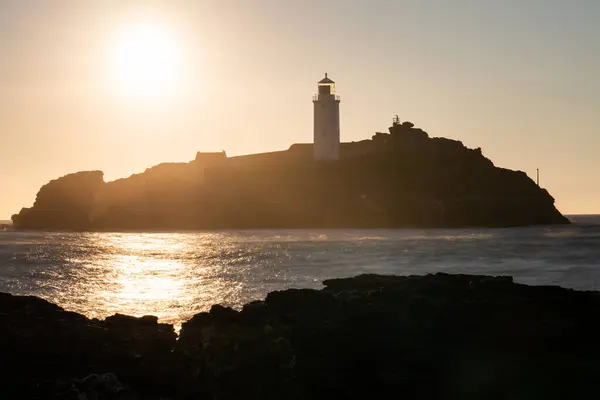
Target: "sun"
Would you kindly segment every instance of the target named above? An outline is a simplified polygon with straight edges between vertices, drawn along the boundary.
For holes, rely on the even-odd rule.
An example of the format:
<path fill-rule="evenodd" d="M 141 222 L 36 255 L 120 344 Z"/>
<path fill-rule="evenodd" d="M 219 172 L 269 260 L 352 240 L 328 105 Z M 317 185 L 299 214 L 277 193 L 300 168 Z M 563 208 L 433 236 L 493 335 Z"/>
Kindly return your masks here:
<path fill-rule="evenodd" d="M 127 94 L 142 98 L 149 96 L 163 95 L 176 89 L 179 83 L 181 64 L 181 55 L 175 39 L 168 31 L 158 26 L 140 25 L 125 30 L 114 41 L 112 58 L 113 66 L 113 79 L 119 90 Z"/>

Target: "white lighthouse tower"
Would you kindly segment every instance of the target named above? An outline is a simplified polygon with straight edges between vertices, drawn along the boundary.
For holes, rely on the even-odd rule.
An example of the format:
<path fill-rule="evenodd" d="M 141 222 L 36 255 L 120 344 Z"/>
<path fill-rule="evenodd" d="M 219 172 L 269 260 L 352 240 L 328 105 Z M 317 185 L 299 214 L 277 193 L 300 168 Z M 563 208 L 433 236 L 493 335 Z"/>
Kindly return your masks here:
<path fill-rule="evenodd" d="M 340 98 L 335 93 L 335 83 L 325 74 L 325 78 L 318 82 L 318 94 L 313 97 L 314 109 L 314 136 L 313 153 L 315 161 L 332 161 L 340 159 L 340 125 L 339 108 Z"/>

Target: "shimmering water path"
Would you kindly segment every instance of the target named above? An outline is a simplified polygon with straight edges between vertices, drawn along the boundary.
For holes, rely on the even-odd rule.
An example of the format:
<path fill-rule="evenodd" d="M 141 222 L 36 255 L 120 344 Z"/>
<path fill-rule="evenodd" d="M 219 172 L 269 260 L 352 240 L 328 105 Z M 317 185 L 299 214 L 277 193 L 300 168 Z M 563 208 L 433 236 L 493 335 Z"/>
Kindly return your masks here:
<path fill-rule="evenodd" d="M 596 217 L 578 217 L 572 226 L 507 229 L 429 230 L 318 230 L 226 231 L 179 233 L 90 233 L 0 232 L 0 292 L 36 295 L 91 317 L 104 317 L 118 312 L 133 315 L 154 314 L 163 321 L 177 324 L 216 303 L 238 307 L 252 300 L 261 299 L 270 291 L 294 287 L 320 288 L 322 280 L 334 277 L 345 277 L 365 273 L 400 274 L 421 274 L 440 271 L 453 273 L 512 274 L 519 282 L 531 284 L 553 284 L 580 289 L 600 289 L 600 219 Z"/>

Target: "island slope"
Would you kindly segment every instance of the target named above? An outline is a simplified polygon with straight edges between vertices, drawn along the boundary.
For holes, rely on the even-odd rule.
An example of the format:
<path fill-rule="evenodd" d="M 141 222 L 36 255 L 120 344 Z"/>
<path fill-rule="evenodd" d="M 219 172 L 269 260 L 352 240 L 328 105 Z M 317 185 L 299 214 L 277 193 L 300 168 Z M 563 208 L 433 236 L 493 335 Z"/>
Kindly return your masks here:
<path fill-rule="evenodd" d="M 55 180 L 42 187 L 32 208 L 25 208 L 13 217 L 15 227 L 22 229 L 133 229 L 323 228 L 470 227 L 503 227 L 570 223 L 555 207 L 553 197 L 544 189 L 537 186 L 524 172 L 498 168 L 477 149 L 469 149 L 456 139 L 430 138 L 427 133 L 407 122 L 391 126 L 388 133 L 377 133 L 369 140 L 341 144 L 341 160 L 334 162 L 313 162 L 311 144 L 296 144 L 284 151 L 227 158 L 224 153 L 198 153 L 196 159 L 188 163 L 164 163 L 125 179 L 104 183 L 101 171 L 78 172 Z"/>

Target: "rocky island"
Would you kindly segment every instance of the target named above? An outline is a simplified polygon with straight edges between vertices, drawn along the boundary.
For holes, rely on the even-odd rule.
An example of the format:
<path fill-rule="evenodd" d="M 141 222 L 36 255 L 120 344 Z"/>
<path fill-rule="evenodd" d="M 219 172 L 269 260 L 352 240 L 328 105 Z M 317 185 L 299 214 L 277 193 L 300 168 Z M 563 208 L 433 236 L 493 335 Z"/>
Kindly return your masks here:
<path fill-rule="evenodd" d="M 570 223 L 555 207 L 552 196 L 528 177 L 524 172 L 498 168 L 477 149 L 468 149 L 460 141 L 430 136 L 409 122 L 398 122 L 385 133 L 377 133 L 369 140 L 341 144 L 339 161 L 313 161 L 313 144 L 294 144 L 286 151 L 231 157 L 224 153 L 198 153 L 195 160 L 187 163 L 166 163 L 149 168 L 145 172 L 111 182 L 104 182 L 102 171 L 77 172 L 52 181 L 41 188 L 32 207 L 23 209 L 12 217 L 16 229 L 96 230 L 293 228 L 497 227 Z"/>
<path fill-rule="evenodd" d="M 117 314 L 103 320 L 89 319 L 38 298 L 0 294 L 0 349 L 4 366 L 2 398 L 37 399 L 354 399 L 397 397 L 411 399 L 545 399 L 587 398 L 597 390 L 600 324 L 600 293 L 576 291 L 558 287 L 517 285 L 510 277 L 435 274 L 423 276 L 391 276 L 369 275 L 325 281 L 323 290 L 299 289 L 272 292 L 262 301 L 251 302 L 238 311 L 217 305 L 184 323 L 178 338 L 172 325 L 160 324 L 154 316 L 136 318 Z"/>

